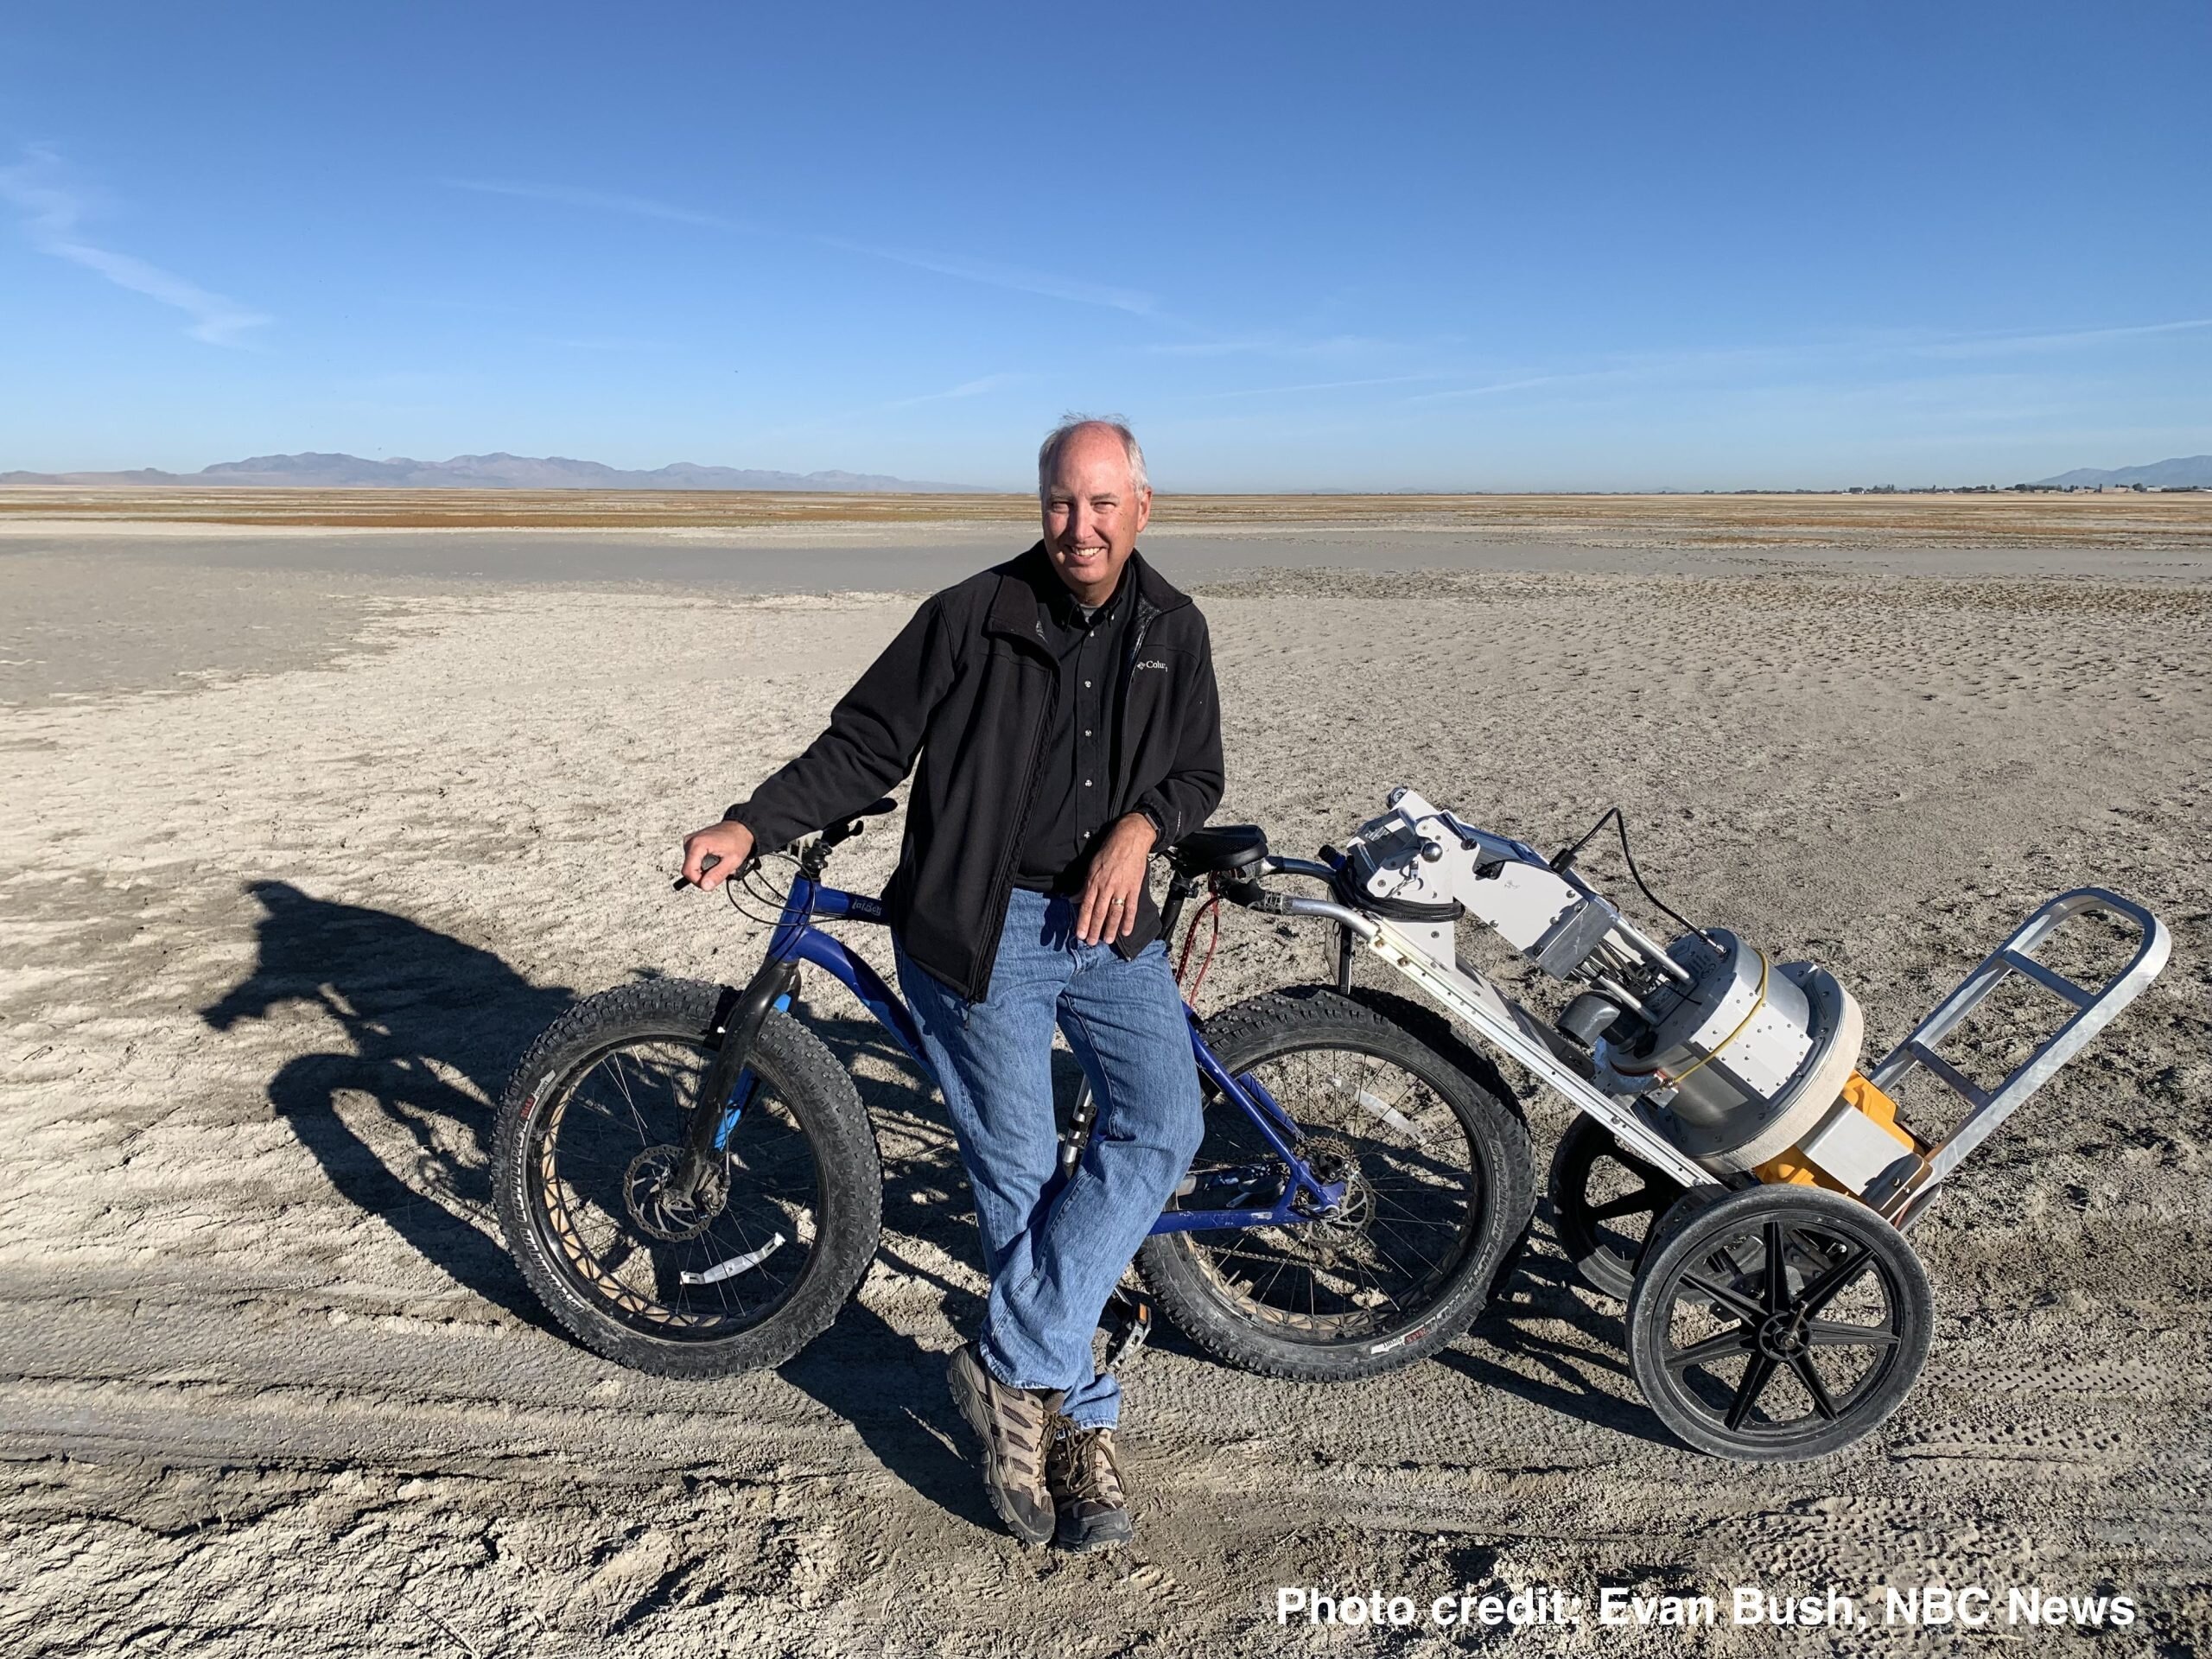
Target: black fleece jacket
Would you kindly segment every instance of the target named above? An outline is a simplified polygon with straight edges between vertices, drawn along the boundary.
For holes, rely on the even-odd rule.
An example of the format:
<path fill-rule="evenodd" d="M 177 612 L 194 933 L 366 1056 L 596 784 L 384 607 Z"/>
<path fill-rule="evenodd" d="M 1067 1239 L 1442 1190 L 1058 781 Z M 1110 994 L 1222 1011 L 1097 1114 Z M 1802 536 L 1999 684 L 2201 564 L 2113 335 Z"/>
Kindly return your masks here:
<path fill-rule="evenodd" d="M 899 863 L 883 895 L 888 919 L 912 959 L 969 1001 L 987 995 L 1020 836 L 1033 798 L 1058 676 L 1039 627 L 1039 601 L 1061 582 L 1042 544 L 931 597 L 833 710 L 827 730 L 725 816 L 748 827 L 763 849 L 774 849 L 861 810 L 914 770 Z M 1224 784 L 1218 703 L 1206 623 L 1198 607 L 1133 551 L 1128 566 L 1138 602 L 1125 634 L 1121 714 L 1108 820 L 1142 810 L 1159 826 L 1163 847 L 1202 826 L 1218 802 Z M 1160 912 L 1147 890 L 1133 931 L 1115 948 L 1130 957 L 1160 935 Z"/>

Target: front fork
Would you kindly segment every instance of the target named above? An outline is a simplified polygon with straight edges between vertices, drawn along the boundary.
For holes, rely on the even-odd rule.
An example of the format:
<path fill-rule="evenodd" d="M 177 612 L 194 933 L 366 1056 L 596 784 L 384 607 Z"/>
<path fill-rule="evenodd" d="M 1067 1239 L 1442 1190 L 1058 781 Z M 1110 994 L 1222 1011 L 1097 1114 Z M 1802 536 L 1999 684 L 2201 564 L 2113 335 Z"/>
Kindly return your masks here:
<path fill-rule="evenodd" d="M 724 1125 L 743 1080 L 748 1058 L 769 1011 L 788 1003 L 799 984 L 798 963 L 785 958 L 765 962 L 726 1013 L 718 1030 L 721 1041 L 709 1065 L 689 1122 L 684 1159 L 670 1183 L 677 1201 L 693 1203 L 720 1147 Z"/>

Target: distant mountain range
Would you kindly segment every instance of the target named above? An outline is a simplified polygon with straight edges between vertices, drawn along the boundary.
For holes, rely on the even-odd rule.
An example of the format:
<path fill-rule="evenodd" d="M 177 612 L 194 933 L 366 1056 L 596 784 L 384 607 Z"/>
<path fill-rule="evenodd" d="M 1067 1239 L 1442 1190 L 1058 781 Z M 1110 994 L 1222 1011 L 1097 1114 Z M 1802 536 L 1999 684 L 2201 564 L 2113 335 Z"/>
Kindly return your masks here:
<path fill-rule="evenodd" d="M 2167 459 L 2152 464 L 2108 470 L 2081 468 L 2037 482 L 2046 486 L 2093 487 L 2139 484 L 2152 487 L 2212 487 L 2212 454 Z"/>
<path fill-rule="evenodd" d="M 54 474 L 0 472 L 0 487 L 48 486 L 221 486 L 563 489 L 690 491 L 773 491 L 820 493 L 987 493 L 977 486 L 831 470 L 805 474 L 677 463 L 651 471 L 618 469 L 598 462 L 560 457 L 532 458 L 500 453 L 457 456 L 445 461 L 422 461 L 403 457 L 375 461 L 345 454 L 268 454 L 210 466 L 194 474 L 175 474 L 156 469 Z"/>

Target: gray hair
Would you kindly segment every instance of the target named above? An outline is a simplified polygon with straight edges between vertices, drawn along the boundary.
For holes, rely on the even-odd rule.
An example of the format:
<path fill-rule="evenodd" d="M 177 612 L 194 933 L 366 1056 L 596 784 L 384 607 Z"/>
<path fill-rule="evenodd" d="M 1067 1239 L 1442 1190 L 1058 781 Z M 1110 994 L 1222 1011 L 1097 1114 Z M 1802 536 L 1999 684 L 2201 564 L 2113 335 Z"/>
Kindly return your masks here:
<path fill-rule="evenodd" d="M 1045 438 L 1038 454 L 1039 500 L 1048 496 L 1053 472 L 1067 443 L 1084 428 L 1102 428 L 1114 434 L 1122 445 L 1132 477 L 1133 486 L 1139 493 L 1150 487 L 1143 453 L 1131 429 L 1118 416 L 1093 416 L 1071 413 Z"/>

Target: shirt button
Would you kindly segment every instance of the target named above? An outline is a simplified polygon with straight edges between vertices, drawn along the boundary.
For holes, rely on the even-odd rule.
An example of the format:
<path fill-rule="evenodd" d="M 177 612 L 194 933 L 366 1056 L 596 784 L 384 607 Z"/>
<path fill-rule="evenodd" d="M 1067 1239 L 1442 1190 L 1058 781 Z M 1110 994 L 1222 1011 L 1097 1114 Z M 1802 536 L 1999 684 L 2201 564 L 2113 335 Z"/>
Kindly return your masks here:
<path fill-rule="evenodd" d="M 1092 682 L 1087 679 L 1084 683 L 1084 687 L 1087 689 L 1090 688 Z"/>
<path fill-rule="evenodd" d="M 1092 780 L 1086 779 L 1084 781 L 1084 786 L 1089 787 L 1092 786 Z"/>
<path fill-rule="evenodd" d="M 1092 736 L 1092 732 L 1089 729 L 1085 729 L 1083 735 L 1086 738 Z"/>

